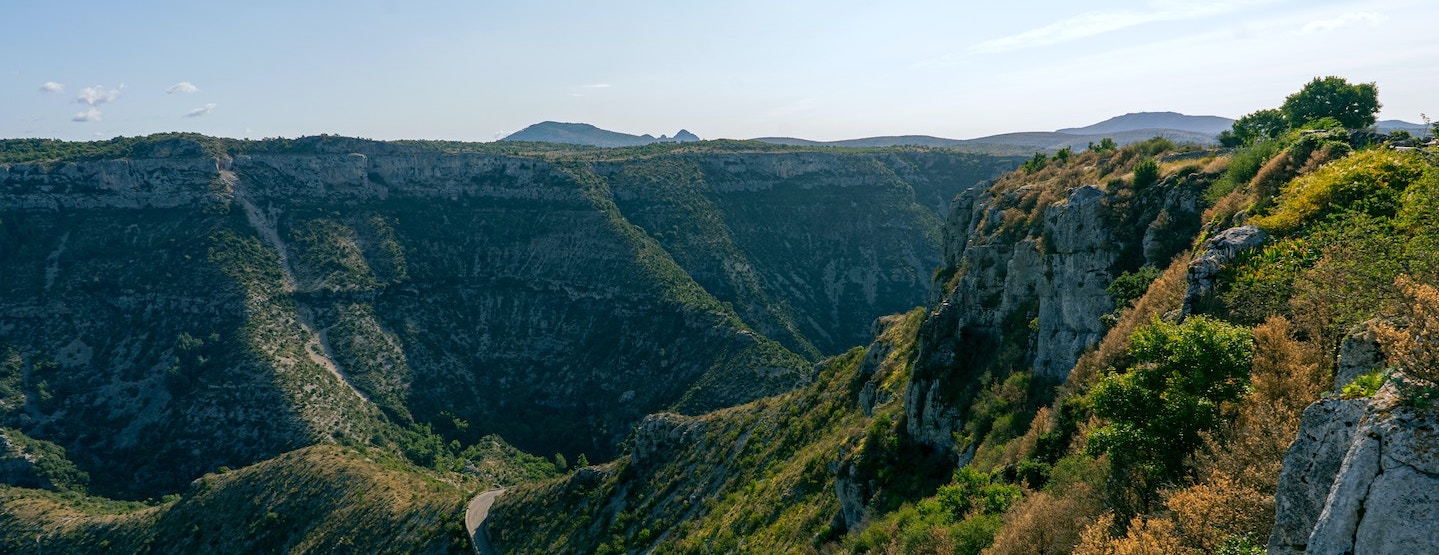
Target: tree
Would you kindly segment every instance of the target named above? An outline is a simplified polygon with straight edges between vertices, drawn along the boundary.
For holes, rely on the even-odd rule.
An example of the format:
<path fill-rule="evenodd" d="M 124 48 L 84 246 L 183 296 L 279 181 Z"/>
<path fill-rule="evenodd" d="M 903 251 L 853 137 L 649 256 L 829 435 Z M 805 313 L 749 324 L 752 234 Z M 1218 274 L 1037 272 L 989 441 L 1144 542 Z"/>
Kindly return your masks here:
<path fill-rule="evenodd" d="M 1287 97 L 1281 108 L 1290 128 L 1297 128 L 1324 117 L 1333 117 L 1347 128 L 1354 129 L 1367 127 L 1375 123 L 1375 115 L 1381 106 L 1377 98 L 1377 87 L 1372 83 L 1351 84 L 1341 77 L 1330 76 L 1322 78 L 1316 77 L 1298 92 Z"/>
<path fill-rule="evenodd" d="M 1252 143 L 1260 139 L 1276 138 L 1285 131 L 1289 129 L 1289 123 L 1284 112 L 1278 109 L 1264 109 L 1245 115 L 1234 122 L 1230 130 L 1225 131 L 1220 134 L 1220 141 L 1223 146 L 1234 147 Z"/>
<path fill-rule="evenodd" d="M 1117 149 L 1117 145 L 1113 139 L 1108 137 L 1105 137 L 1097 144 L 1090 142 L 1087 149 L 1097 153 L 1101 153 L 1113 151 Z"/>
<path fill-rule="evenodd" d="M 1129 353 L 1139 363 L 1128 371 L 1104 376 L 1089 395 L 1095 414 L 1109 422 L 1091 431 L 1087 448 L 1092 456 L 1109 453 L 1117 477 L 1136 486 L 1142 495 L 1150 497 L 1160 484 L 1180 478 L 1186 470 L 1185 460 L 1204 443 L 1203 433 L 1217 428 L 1221 422 L 1221 405 L 1238 399 L 1246 390 L 1253 349 L 1250 329 L 1198 316 L 1176 325 L 1156 320 L 1132 333 Z"/>
<path fill-rule="evenodd" d="M 1027 173 L 1033 173 L 1044 168 L 1047 163 L 1048 159 L 1043 153 L 1036 152 L 1031 158 L 1022 164 L 1021 168 Z"/>

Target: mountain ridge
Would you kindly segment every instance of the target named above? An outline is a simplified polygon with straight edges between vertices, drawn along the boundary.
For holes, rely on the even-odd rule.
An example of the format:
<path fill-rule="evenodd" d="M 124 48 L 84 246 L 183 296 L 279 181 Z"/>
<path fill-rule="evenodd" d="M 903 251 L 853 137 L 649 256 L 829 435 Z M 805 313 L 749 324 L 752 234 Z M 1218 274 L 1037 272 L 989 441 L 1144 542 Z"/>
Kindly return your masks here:
<path fill-rule="evenodd" d="M 606 130 L 587 123 L 573 123 L 545 121 L 530 126 L 504 137 L 500 141 L 521 141 L 558 143 L 605 147 L 620 147 L 641 146 L 657 143 L 692 142 L 699 141 L 700 138 L 687 130 L 681 129 L 672 137 L 664 135 L 657 137 L 647 134 L 635 135 Z"/>

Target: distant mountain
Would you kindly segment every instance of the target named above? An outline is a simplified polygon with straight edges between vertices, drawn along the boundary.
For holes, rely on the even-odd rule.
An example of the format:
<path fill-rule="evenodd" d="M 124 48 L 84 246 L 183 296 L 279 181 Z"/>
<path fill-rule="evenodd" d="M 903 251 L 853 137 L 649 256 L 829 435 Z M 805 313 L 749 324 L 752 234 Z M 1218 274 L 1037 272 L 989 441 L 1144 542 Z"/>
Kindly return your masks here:
<path fill-rule="evenodd" d="M 1086 127 L 1058 129 L 1057 133 L 1081 135 L 1110 134 L 1141 130 L 1158 129 L 1178 130 L 1208 135 L 1216 135 L 1225 130 L 1230 128 L 1234 120 L 1217 116 L 1193 116 L 1172 112 L 1140 112 L 1121 115 Z"/>
<path fill-rule="evenodd" d="M 1055 132 L 1028 132 L 1010 133 L 965 140 L 943 138 L 921 135 L 890 136 L 831 141 L 816 141 L 786 137 L 763 137 L 752 140 L 774 144 L 805 146 L 827 146 L 861 148 L 871 148 L 895 146 L 921 146 L 950 148 L 966 152 L 1003 155 L 1008 154 L 1028 154 L 1038 150 L 1058 150 L 1064 148 L 1081 149 L 1108 137 L 1122 146 L 1161 136 L 1179 144 L 1190 143 L 1205 145 L 1217 144 L 1215 134 L 1204 133 L 1178 129 L 1148 128 L 1109 133 L 1085 134 L 1074 134 Z"/>
<path fill-rule="evenodd" d="M 1402 130 L 1417 136 L 1427 136 L 1430 132 L 1430 128 L 1426 125 L 1407 122 L 1400 120 L 1385 120 L 1376 122 L 1375 126 L 1378 131 L 1385 133 Z"/>
<path fill-rule="evenodd" d="M 661 142 L 689 142 L 702 140 L 691 132 L 682 129 L 672 137 L 662 135 L 657 138 L 648 134 L 638 136 L 601 129 L 592 125 L 583 123 L 568 123 L 546 121 L 531 126 L 501 139 L 501 141 L 525 141 L 587 145 L 603 147 L 615 147 L 638 146 Z"/>

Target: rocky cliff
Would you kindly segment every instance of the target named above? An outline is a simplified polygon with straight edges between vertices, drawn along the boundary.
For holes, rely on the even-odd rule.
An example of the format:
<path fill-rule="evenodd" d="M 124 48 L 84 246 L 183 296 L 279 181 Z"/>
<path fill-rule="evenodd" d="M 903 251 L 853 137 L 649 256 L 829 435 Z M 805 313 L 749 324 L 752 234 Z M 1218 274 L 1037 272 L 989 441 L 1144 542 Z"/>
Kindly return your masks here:
<path fill-rule="evenodd" d="M 937 275 L 942 296 L 924 324 L 914 375 L 905 394 L 908 435 L 941 451 L 953 449 L 967 403 L 983 381 L 1030 370 L 1039 378 L 1062 381 L 1084 349 L 1097 343 L 1107 329 L 1100 317 L 1115 308 L 1106 287 L 1120 274 L 1144 265 L 1161 267 L 1186 246 L 1199 227 L 1200 193 L 1213 176 L 1188 171 L 1148 187 L 1136 188 L 1118 180 L 1100 184 L 1082 182 L 1084 170 L 1036 183 L 1014 173 L 1008 182 L 968 189 L 954 200 L 945 227 L 944 265 Z"/>
<path fill-rule="evenodd" d="M 1423 553 L 1439 551 L 1439 531 L 1429 525 L 1439 513 L 1439 416 L 1426 402 L 1413 399 L 1415 394 L 1431 386 L 1397 373 L 1370 398 L 1324 398 L 1312 404 L 1304 412 L 1298 435 L 1285 455 L 1276 493 L 1276 521 L 1267 549 L 1270 554 L 1371 553 L 1382 554 Z M 1387 366 L 1370 325 L 1360 325 L 1344 340 L 1337 366 L 1336 391 L 1360 374 L 1381 370 Z"/>
<path fill-rule="evenodd" d="M 413 427 L 465 444 L 495 432 L 532 451 L 605 458 L 643 415 L 661 410 L 706 411 L 789 389 L 810 379 L 811 360 L 857 342 L 875 317 L 924 302 L 929 269 L 938 264 L 941 200 L 1009 166 L 1009 160 L 917 150 L 836 155 L 796 149 L 674 146 L 595 159 L 588 151 L 523 154 L 501 146 L 448 151 L 424 144 L 400 145 L 331 137 L 234 143 L 205 137 L 143 140 L 119 155 L 0 164 L 0 347 L 7 358 L 0 423 L 63 447 L 101 491 L 130 496 L 175 490 L 206 470 L 250 463 L 296 447 L 330 441 L 386 444 Z"/>

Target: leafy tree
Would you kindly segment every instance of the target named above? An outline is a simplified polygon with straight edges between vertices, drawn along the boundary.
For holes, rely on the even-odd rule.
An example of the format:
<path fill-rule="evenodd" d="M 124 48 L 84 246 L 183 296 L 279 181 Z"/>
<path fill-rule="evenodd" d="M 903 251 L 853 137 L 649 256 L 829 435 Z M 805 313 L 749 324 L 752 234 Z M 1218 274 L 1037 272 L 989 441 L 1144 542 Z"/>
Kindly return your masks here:
<path fill-rule="evenodd" d="M 1203 433 L 1217 428 L 1221 422 L 1221 404 L 1237 400 L 1245 392 L 1253 349 L 1250 329 L 1198 316 L 1176 325 L 1157 320 L 1133 332 L 1129 353 L 1138 363 L 1128 371 L 1104 376 L 1089 395 L 1095 414 L 1109 422 L 1091 431 L 1087 448 L 1092 456 L 1108 453 L 1119 482 L 1136 485 L 1142 495 L 1151 496 L 1160 484 L 1178 479 L 1186 471 L 1185 460 L 1203 444 Z"/>
<path fill-rule="evenodd" d="M 1105 137 L 1097 144 L 1092 142 L 1088 144 L 1088 149 L 1094 152 L 1099 153 L 1110 152 L 1116 150 L 1118 147 L 1116 142 L 1111 138 Z"/>
<path fill-rule="evenodd" d="M 1026 173 L 1033 173 L 1044 168 L 1048 160 L 1043 153 L 1036 152 L 1030 159 L 1023 163 L 1021 167 Z"/>
<path fill-rule="evenodd" d="M 1060 165 L 1066 164 L 1072 155 L 1072 150 L 1068 146 L 1055 153 L 1052 159 Z"/>
<path fill-rule="evenodd" d="M 1234 122 L 1230 130 L 1226 130 L 1220 134 L 1220 141 L 1223 146 L 1233 147 L 1246 145 L 1262 139 L 1276 138 L 1289 128 L 1289 122 L 1284 112 L 1278 109 L 1264 109 L 1245 115 Z"/>
<path fill-rule="evenodd" d="M 1354 129 L 1367 127 L 1375 123 L 1375 115 L 1381 106 L 1377 97 L 1377 87 L 1372 83 L 1351 84 L 1341 77 L 1330 76 L 1322 78 L 1316 77 L 1298 92 L 1286 97 L 1281 109 L 1290 127 L 1299 127 L 1324 117 L 1333 117 L 1347 128 Z"/>

